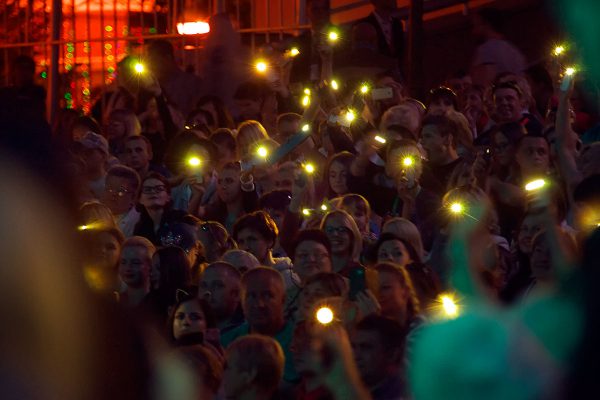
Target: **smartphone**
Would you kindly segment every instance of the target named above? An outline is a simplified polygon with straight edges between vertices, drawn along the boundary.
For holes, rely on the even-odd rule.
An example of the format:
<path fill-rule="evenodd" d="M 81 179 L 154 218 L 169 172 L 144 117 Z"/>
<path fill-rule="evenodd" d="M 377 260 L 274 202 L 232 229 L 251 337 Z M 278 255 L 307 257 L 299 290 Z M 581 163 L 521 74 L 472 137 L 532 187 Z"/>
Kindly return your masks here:
<path fill-rule="evenodd" d="M 393 96 L 393 89 L 390 87 L 386 87 L 382 88 L 375 88 L 371 90 L 371 96 L 373 100 L 382 100 L 391 99 Z"/>
<path fill-rule="evenodd" d="M 358 293 L 362 291 L 365 291 L 367 287 L 366 282 L 366 272 L 364 267 L 356 267 L 349 272 L 350 289 L 349 294 L 349 300 L 355 300 Z"/>

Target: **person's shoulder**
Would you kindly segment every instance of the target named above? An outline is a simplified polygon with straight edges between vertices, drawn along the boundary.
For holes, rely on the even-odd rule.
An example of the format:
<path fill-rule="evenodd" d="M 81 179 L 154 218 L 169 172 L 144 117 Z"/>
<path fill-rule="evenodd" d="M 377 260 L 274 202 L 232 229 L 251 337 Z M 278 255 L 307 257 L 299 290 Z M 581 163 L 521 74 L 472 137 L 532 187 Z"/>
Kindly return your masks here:
<path fill-rule="evenodd" d="M 237 339 L 241 337 L 249 334 L 250 332 L 249 326 L 247 322 L 245 322 L 240 325 L 226 332 L 221 334 L 220 341 L 223 348 L 226 348 L 230 344 Z"/>

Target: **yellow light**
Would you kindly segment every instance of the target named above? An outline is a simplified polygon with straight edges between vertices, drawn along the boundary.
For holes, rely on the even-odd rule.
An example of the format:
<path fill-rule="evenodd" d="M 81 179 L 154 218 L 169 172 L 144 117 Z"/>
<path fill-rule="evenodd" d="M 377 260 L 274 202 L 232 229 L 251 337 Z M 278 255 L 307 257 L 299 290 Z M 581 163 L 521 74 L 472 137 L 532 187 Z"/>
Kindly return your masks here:
<path fill-rule="evenodd" d="M 413 165 L 414 163 L 414 159 L 412 157 L 408 156 L 403 158 L 402 162 L 404 166 L 409 167 Z"/>
<path fill-rule="evenodd" d="M 356 116 L 353 110 L 348 110 L 345 115 L 345 117 L 348 122 L 352 122 L 356 117 Z"/>
<path fill-rule="evenodd" d="M 304 168 L 307 173 L 309 174 L 313 174 L 315 171 L 316 170 L 313 164 L 307 163 L 309 164 L 305 164 Z"/>
<path fill-rule="evenodd" d="M 337 32 L 332 30 L 328 34 L 328 40 L 331 42 L 337 42 L 339 38 L 339 34 Z"/>
<path fill-rule="evenodd" d="M 89 230 L 91 228 L 87 225 L 82 225 L 78 227 L 78 230 L 81 231 Z"/>
<path fill-rule="evenodd" d="M 339 85 L 337 81 L 335 80 L 331 80 L 331 88 L 336 91 L 339 90 Z"/>
<path fill-rule="evenodd" d="M 262 73 L 266 72 L 267 68 L 267 66 L 266 62 L 262 61 L 258 61 L 255 66 L 257 71 L 261 73 Z"/>
<path fill-rule="evenodd" d="M 303 91 L 305 95 L 309 95 L 311 94 L 311 90 L 309 88 L 305 88 Z"/>
<path fill-rule="evenodd" d="M 564 53 L 565 49 L 565 47 L 561 45 L 559 45 L 554 48 L 553 53 L 555 56 L 559 56 Z"/>
<path fill-rule="evenodd" d="M 388 141 L 386 139 L 378 135 L 373 139 L 378 142 L 382 144 L 384 144 Z"/>
<path fill-rule="evenodd" d="M 369 92 L 369 86 L 366 84 L 362 84 L 360 88 L 360 92 L 363 94 L 365 94 Z"/>
<path fill-rule="evenodd" d="M 300 54 L 300 52 L 298 48 L 297 47 L 293 47 L 295 48 L 290 49 L 290 55 L 293 57 L 295 57 Z"/>
<path fill-rule="evenodd" d="M 301 129 L 304 132 L 308 132 L 310 129 L 310 125 L 308 124 L 304 124 Z"/>
<path fill-rule="evenodd" d="M 266 158 L 268 154 L 268 151 L 266 147 L 262 146 L 260 146 L 257 150 L 257 155 L 263 158 Z"/>
<path fill-rule="evenodd" d="M 449 294 L 442 294 L 438 297 L 438 301 L 441 306 L 441 309 L 446 316 L 452 318 L 458 316 L 459 312 L 459 307 L 453 295 Z"/>
<path fill-rule="evenodd" d="M 328 307 L 322 307 L 317 310 L 316 314 L 316 318 L 318 322 L 324 325 L 327 325 L 334 321 L 334 314 L 332 310 Z"/>
<path fill-rule="evenodd" d="M 570 76 L 574 75 L 576 72 L 576 68 L 572 67 L 569 67 L 565 69 L 565 75 Z"/>
<path fill-rule="evenodd" d="M 193 156 L 195 157 L 190 157 L 188 160 L 188 164 L 193 167 L 197 167 L 200 166 L 201 162 L 201 159 L 198 157 Z"/>
<path fill-rule="evenodd" d="M 328 206 L 326 204 L 322 204 L 320 208 L 321 208 L 322 211 L 326 211 L 328 210 Z"/>
<path fill-rule="evenodd" d="M 310 105 L 310 96 L 306 95 L 302 97 L 302 106 L 307 107 Z"/>
<path fill-rule="evenodd" d="M 461 203 L 455 202 L 450 205 L 450 210 L 452 213 L 459 214 L 463 212 L 464 211 L 464 207 Z"/>
<path fill-rule="evenodd" d="M 145 68 L 143 64 L 141 63 L 136 63 L 134 67 L 134 70 L 138 73 L 140 74 L 144 72 L 145 70 Z"/>
<path fill-rule="evenodd" d="M 306 216 L 310 216 L 311 213 L 310 209 L 306 208 L 302 209 L 302 214 Z"/>
<path fill-rule="evenodd" d="M 525 186 L 525 190 L 528 191 L 534 191 L 539 189 L 545 186 L 546 185 L 546 181 L 543 179 L 537 179 L 526 184 Z"/>

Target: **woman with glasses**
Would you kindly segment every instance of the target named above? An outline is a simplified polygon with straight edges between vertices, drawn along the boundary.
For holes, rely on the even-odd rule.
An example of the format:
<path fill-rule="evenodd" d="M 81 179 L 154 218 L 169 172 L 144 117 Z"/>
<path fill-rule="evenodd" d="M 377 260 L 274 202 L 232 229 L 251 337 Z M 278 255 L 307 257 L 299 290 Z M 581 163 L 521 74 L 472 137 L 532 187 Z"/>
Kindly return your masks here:
<path fill-rule="evenodd" d="M 170 185 L 165 177 L 152 171 L 142 182 L 139 203 L 142 205 L 140 219 L 134 230 L 134 234 L 138 236 L 142 236 L 147 238 L 156 245 L 160 245 L 160 239 L 158 233 L 160 228 L 175 222 L 180 222 L 186 214 L 184 211 L 171 209 Z"/>
<path fill-rule="evenodd" d="M 359 262 L 363 241 L 362 236 L 355 221 L 350 214 L 342 210 L 336 210 L 330 212 L 323 217 L 320 228 L 325 232 L 331 244 L 331 262 L 333 271 L 342 275 L 348 278 L 350 271 L 356 268 L 363 268 Z"/>

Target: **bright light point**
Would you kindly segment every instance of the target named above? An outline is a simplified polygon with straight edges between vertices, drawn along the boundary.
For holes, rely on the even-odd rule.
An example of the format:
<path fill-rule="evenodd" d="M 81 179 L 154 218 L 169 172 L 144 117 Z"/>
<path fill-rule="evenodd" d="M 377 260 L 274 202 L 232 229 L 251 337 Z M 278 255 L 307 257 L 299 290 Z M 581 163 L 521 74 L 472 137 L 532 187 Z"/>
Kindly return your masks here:
<path fill-rule="evenodd" d="M 304 92 L 305 95 L 309 95 L 311 94 L 311 90 L 309 88 L 305 88 L 303 92 Z"/>
<path fill-rule="evenodd" d="M 350 122 L 352 122 L 356 117 L 354 111 L 350 110 L 348 110 L 345 115 L 346 120 Z"/>
<path fill-rule="evenodd" d="M 191 157 L 190 159 L 189 157 L 188 164 L 191 166 L 196 167 L 200 165 L 201 163 L 201 159 L 197 157 Z"/>
<path fill-rule="evenodd" d="M 80 231 L 84 231 L 89 229 L 91 228 L 87 225 L 82 225 L 78 227 L 79 232 Z"/>
<path fill-rule="evenodd" d="M 210 26 L 207 22 L 201 21 L 197 21 L 193 22 L 177 23 L 177 30 L 180 35 L 190 35 L 205 34 L 210 32 Z"/>
<path fill-rule="evenodd" d="M 331 42 L 335 42 L 339 39 L 339 35 L 338 33 L 334 31 L 330 31 L 328 34 L 328 40 Z"/>
<path fill-rule="evenodd" d="M 266 158 L 268 154 L 268 150 L 264 147 L 262 146 L 257 149 L 257 154 L 261 157 Z"/>
<path fill-rule="evenodd" d="M 295 57 L 300 54 L 300 52 L 298 48 L 295 47 L 290 50 L 290 55 L 293 57 Z"/>
<path fill-rule="evenodd" d="M 316 318 L 318 322 L 324 325 L 331 324 L 329 323 L 333 322 L 334 316 L 333 311 L 328 307 L 322 307 L 317 310 L 316 314 Z"/>
<path fill-rule="evenodd" d="M 310 97 L 306 95 L 302 99 L 302 104 L 304 107 L 308 107 L 310 103 Z"/>
<path fill-rule="evenodd" d="M 458 306 L 453 298 L 449 295 L 441 295 L 439 299 L 440 302 L 443 310 L 445 314 L 449 317 L 454 317 L 458 315 Z"/>
<path fill-rule="evenodd" d="M 308 132 L 310 129 L 310 125 L 308 124 L 304 124 L 301 129 L 304 132 Z"/>
<path fill-rule="evenodd" d="M 306 164 L 304 167 L 305 171 L 309 174 L 313 174 L 314 173 L 316 169 L 315 169 L 314 165 L 310 164 Z"/>
<path fill-rule="evenodd" d="M 336 80 L 332 80 L 331 83 L 331 88 L 336 91 L 339 90 L 339 85 L 337 81 Z"/>
<path fill-rule="evenodd" d="M 573 67 L 567 67 L 565 71 L 565 75 L 572 76 L 574 73 L 575 75 L 576 69 Z"/>
<path fill-rule="evenodd" d="M 385 144 L 387 142 L 386 139 L 378 135 L 374 137 L 375 141 L 380 142 L 378 143 Z"/>
<path fill-rule="evenodd" d="M 554 48 L 553 53 L 556 56 L 558 56 L 562 54 L 565 50 L 564 46 L 560 45 Z"/>
<path fill-rule="evenodd" d="M 368 93 L 369 90 L 369 86 L 365 84 L 360 87 L 361 94 L 362 93 L 364 94 Z"/>
<path fill-rule="evenodd" d="M 546 185 L 546 181 L 543 179 L 537 179 L 526 184 L 525 189 L 527 191 L 533 191 L 541 188 L 545 186 Z"/>
<path fill-rule="evenodd" d="M 267 69 L 267 65 L 264 61 L 260 61 L 256 63 L 256 69 L 257 71 L 262 73 L 266 71 Z"/>
<path fill-rule="evenodd" d="M 134 68 L 136 72 L 141 74 L 142 73 L 146 70 L 145 69 L 144 65 L 140 63 L 136 63 L 134 67 Z"/>
<path fill-rule="evenodd" d="M 309 209 L 306 208 L 302 210 L 302 214 L 306 216 L 310 216 L 310 209 Z"/>
<path fill-rule="evenodd" d="M 460 203 L 452 203 L 450 206 L 450 211 L 453 213 L 458 214 L 463 212 L 464 210 L 464 206 Z"/>
<path fill-rule="evenodd" d="M 320 208 L 321 208 L 322 211 L 327 211 L 328 209 L 327 205 L 326 204 L 322 204 Z M 599 225 L 600 227 L 600 224 Z"/>
<path fill-rule="evenodd" d="M 405 157 L 402 161 L 403 165 L 407 167 L 409 167 L 413 165 L 414 163 L 414 159 L 411 157 Z"/>

